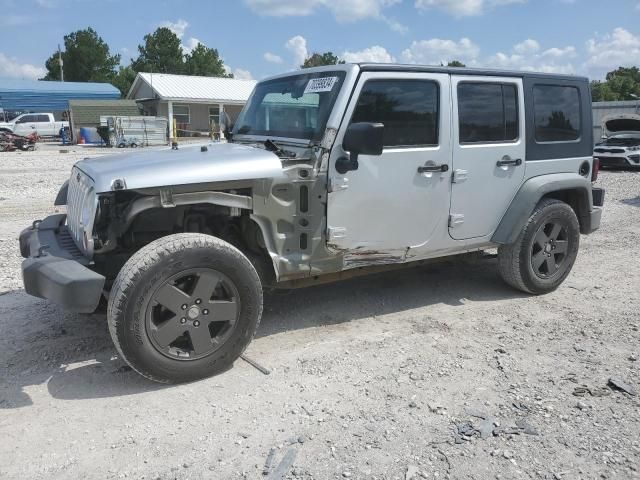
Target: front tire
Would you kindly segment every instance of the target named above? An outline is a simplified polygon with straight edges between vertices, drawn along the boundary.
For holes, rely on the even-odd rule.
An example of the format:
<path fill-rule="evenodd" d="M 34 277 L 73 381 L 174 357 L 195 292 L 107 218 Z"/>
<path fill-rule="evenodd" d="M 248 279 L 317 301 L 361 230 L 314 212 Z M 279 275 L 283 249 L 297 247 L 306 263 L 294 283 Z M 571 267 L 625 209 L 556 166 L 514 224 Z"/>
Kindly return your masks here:
<path fill-rule="evenodd" d="M 162 383 L 175 383 L 192 381 L 211 376 L 229 368 L 249 344 L 259 324 L 262 311 L 262 287 L 255 269 L 249 260 L 237 249 L 228 243 L 209 235 L 185 233 L 163 237 L 142 248 L 129 259 L 115 280 L 110 297 L 107 314 L 110 333 L 120 355 L 136 371 L 150 380 Z"/>
<path fill-rule="evenodd" d="M 537 205 L 519 236 L 513 244 L 500 246 L 498 250 L 498 267 L 503 280 L 516 289 L 533 294 L 543 294 L 555 290 L 569 274 L 576 259 L 579 247 L 580 231 L 578 220 L 574 211 L 568 204 L 556 199 L 544 199 Z"/>

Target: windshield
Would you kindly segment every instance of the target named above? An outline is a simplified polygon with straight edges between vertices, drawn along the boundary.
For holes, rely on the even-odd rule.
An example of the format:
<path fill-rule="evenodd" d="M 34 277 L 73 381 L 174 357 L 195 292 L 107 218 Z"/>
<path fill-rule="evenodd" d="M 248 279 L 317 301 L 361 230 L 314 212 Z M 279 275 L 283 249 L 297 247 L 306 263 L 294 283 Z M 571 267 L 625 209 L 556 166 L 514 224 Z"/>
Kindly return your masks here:
<path fill-rule="evenodd" d="M 259 83 L 237 120 L 233 131 L 234 135 L 251 135 L 292 138 L 314 141 L 321 140 L 330 114 L 345 77 L 345 71 L 324 71 L 314 73 L 289 76 Z"/>

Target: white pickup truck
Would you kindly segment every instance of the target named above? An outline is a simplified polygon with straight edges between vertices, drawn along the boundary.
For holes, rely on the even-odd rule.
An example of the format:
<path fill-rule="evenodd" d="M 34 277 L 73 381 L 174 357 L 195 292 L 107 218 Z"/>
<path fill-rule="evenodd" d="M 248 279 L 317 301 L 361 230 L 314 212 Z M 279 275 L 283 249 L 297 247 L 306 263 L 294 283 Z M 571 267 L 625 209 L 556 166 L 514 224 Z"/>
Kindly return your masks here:
<path fill-rule="evenodd" d="M 40 136 L 58 136 L 61 128 L 70 126 L 68 121 L 56 121 L 52 113 L 27 113 L 18 116 L 10 122 L 0 123 L 0 132 L 10 132 L 19 135 L 25 136 L 35 132 Z"/>

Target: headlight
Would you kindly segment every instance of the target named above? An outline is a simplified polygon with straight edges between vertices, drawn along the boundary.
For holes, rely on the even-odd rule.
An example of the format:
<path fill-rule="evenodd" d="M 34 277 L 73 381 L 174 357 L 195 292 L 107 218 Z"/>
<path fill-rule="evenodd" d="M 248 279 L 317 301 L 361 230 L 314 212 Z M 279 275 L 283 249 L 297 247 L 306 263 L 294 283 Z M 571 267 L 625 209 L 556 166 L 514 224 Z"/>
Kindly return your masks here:
<path fill-rule="evenodd" d="M 628 150 L 631 151 L 636 151 L 640 150 L 640 146 L 631 146 L 633 147 L 628 147 Z"/>

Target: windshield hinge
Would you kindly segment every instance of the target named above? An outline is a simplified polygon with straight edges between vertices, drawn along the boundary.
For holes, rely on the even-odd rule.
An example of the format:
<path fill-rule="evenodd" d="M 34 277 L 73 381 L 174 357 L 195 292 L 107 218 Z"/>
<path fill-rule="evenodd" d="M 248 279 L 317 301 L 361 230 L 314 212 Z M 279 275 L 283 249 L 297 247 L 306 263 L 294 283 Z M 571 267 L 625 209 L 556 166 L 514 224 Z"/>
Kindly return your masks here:
<path fill-rule="evenodd" d="M 464 215 L 462 214 L 451 214 L 449 217 L 449 226 L 450 228 L 454 228 L 464 223 Z"/>
<path fill-rule="evenodd" d="M 348 177 L 332 177 L 329 179 L 328 192 L 335 192 L 348 189 L 349 186 L 348 181 Z"/>
<path fill-rule="evenodd" d="M 344 227 L 328 227 L 327 232 L 327 237 L 329 242 L 335 241 L 336 240 L 343 239 L 347 237 L 347 229 Z"/>

